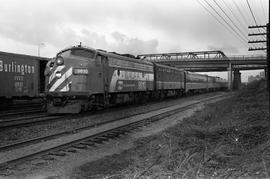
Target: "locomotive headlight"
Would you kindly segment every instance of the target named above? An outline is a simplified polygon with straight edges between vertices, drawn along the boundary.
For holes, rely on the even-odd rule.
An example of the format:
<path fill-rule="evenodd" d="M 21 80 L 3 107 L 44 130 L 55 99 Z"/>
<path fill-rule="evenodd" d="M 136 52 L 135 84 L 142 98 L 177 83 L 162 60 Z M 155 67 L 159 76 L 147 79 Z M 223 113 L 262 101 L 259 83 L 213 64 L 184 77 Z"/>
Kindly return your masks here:
<path fill-rule="evenodd" d="M 60 74 L 62 73 L 58 71 L 57 73 L 56 71 L 56 77 L 60 78 L 62 74 Z"/>
<path fill-rule="evenodd" d="M 64 60 L 60 55 L 58 58 L 57 56 L 56 63 L 59 67 L 60 66 L 64 64 Z"/>

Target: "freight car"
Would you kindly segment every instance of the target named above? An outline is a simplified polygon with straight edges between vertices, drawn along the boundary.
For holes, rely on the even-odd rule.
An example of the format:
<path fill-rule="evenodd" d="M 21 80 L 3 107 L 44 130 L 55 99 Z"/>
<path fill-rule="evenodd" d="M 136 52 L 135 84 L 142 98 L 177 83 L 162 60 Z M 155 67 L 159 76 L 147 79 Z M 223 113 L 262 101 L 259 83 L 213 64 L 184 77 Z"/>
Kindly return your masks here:
<path fill-rule="evenodd" d="M 0 52 L 0 85 L 1 83 L 0 92 L 0 98 L 1 104 L 12 101 L 14 99 L 29 99 L 39 97 L 43 94 L 44 95 L 45 84 L 45 80 L 44 71 L 46 67 L 46 63 L 50 60 L 47 58 L 18 54 L 4 52 Z"/>
<path fill-rule="evenodd" d="M 213 78 L 203 75 L 192 73 L 176 68 L 159 64 L 142 61 L 129 55 L 122 55 L 115 53 L 111 53 L 101 50 L 97 50 L 80 46 L 68 48 L 61 51 L 56 55 L 56 58 L 48 62 L 46 72 L 46 85 L 47 111 L 51 113 L 77 113 L 83 110 L 87 110 L 99 106 L 107 106 L 113 104 L 128 102 L 135 102 L 144 101 L 150 98 L 163 98 L 172 95 L 181 95 L 190 92 L 213 89 L 217 89 L 221 87 Z"/>

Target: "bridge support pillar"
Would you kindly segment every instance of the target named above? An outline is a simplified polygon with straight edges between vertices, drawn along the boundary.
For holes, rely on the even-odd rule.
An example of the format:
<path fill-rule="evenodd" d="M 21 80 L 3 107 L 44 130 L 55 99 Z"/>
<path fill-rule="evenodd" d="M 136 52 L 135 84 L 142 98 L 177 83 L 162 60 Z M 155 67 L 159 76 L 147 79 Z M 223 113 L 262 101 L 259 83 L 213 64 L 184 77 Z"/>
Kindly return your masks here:
<path fill-rule="evenodd" d="M 241 85 L 241 74 L 239 70 L 234 70 L 233 77 L 233 89 L 236 90 L 240 89 Z"/>
<path fill-rule="evenodd" d="M 232 67 L 231 63 L 229 63 L 228 72 L 228 90 L 232 90 Z"/>

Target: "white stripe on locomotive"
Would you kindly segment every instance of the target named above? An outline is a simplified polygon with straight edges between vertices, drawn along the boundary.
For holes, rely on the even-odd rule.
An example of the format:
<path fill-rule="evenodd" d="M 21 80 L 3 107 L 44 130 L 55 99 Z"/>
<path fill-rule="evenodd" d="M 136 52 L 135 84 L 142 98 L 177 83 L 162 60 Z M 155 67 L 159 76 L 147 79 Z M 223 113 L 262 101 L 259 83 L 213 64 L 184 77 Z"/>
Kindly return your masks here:
<path fill-rule="evenodd" d="M 61 85 L 64 81 L 72 75 L 72 70 L 73 68 L 72 67 L 68 69 L 62 76 L 62 77 L 57 80 L 52 86 L 49 90 L 50 91 L 55 91 L 55 89 Z"/>
<path fill-rule="evenodd" d="M 64 92 L 66 92 L 70 90 L 70 84 L 73 82 L 70 82 L 59 91 Z"/>
<path fill-rule="evenodd" d="M 56 72 L 61 72 L 63 68 L 64 70 L 65 66 L 58 66 L 50 76 L 49 79 L 49 84 L 52 82 L 56 75 Z"/>

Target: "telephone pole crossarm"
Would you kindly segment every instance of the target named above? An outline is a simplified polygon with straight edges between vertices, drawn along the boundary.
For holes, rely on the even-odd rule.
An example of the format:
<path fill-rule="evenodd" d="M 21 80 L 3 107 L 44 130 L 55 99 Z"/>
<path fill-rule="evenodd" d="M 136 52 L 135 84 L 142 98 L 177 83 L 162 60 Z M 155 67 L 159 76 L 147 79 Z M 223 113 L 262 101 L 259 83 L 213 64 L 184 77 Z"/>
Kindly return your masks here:
<path fill-rule="evenodd" d="M 248 34 L 248 36 L 254 36 L 267 35 L 267 33 L 256 33 L 252 34 Z"/>
<path fill-rule="evenodd" d="M 249 26 L 248 28 L 252 29 L 253 28 L 267 28 L 267 25 L 261 25 L 259 26 Z"/>
<path fill-rule="evenodd" d="M 266 40 L 259 40 L 255 41 L 248 41 L 248 43 L 266 43 L 268 41 Z"/>

